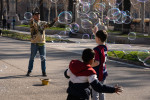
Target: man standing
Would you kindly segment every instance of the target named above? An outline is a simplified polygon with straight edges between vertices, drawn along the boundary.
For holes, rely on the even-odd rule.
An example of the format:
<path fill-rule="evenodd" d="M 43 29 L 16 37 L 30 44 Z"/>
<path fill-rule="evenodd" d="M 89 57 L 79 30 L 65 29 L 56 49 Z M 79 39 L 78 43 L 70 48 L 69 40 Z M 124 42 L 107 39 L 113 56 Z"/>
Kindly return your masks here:
<path fill-rule="evenodd" d="M 42 76 L 47 76 L 46 73 L 46 56 L 45 41 L 45 29 L 46 27 L 50 27 L 54 25 L 54 24 L 58 19 L 59 18 L 55 18 L 55 20 L 50 24 L 45 21 L 40 21 L 40 13 L 38 8 L 34 9 L 32 13 L 33 13 L 33 19 L 32 17 L 30 25 L 31 37 L 31 53 L 28 67 L 28 71 L 26 75 L 26 76 L 30 76 L 33 68 L 34 59 L 37 53 L 37 51 L 39 51 L 41 60 L 41 64 Z"/>

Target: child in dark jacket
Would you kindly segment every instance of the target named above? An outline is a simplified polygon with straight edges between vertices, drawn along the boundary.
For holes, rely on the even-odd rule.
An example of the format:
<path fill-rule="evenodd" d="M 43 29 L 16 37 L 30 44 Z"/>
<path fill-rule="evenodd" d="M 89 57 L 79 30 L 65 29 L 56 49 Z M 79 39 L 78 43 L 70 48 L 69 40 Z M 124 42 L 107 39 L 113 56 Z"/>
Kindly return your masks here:
<path fill-rule="evenodd" d="M 68 95 L 67 100 L 89 100 L 90 91 L 89 87 L 91 84 L 91 86 L 94 90 L 98 92 L 109 93 L 118 93 L 123 91 L 121 87 L 117 86 L 113 87 L 112 86 L 104 85 L 99 82 L 97 78 L 96 72 L 91 66 L 91 65 L 94 61 L 95 52 L 91 49 L 85 49 L 82 54 L 82 58 L 83 62 L 82 62 L 78 60 L 72 60 L 69 65 L 69 69 L 67 69 L 64 73 L 65 77 L 68 78 L 69 78 L 69 86 L 67 90 Z"/>

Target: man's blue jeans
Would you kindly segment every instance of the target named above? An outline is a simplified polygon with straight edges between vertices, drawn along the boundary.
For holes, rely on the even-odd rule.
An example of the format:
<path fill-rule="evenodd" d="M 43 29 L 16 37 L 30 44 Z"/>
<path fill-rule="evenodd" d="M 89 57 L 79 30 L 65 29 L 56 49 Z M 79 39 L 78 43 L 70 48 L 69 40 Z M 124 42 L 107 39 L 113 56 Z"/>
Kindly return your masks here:
<path fill-rule="evenodd" d="M 33 67 L 34 59 L 37 53 L 38 50 L 40 55 L 41 61 L 41 66 L 42 72 L 45 72 L 46 70 L 46 53 L 45 44 L 41 46 L 39 46 L 39 45 L 35 43 L 31 43 L 31 53 L 28 67 L 28 71 L 31 72 L 32 72 Z"/>

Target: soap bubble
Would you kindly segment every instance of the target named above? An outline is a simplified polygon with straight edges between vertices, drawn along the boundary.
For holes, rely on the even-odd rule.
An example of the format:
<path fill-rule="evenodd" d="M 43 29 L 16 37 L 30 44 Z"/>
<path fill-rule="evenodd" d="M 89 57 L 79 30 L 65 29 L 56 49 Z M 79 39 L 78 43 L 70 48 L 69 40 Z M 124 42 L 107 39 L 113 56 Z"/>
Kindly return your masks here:
<path fill-rule="evenodd" d="M 122 51 L 126 54 L 130 54 L 130 52 L 132 52 L 131 48 L 132 50 L 132 46 L 128 44 L 124 44 L 122 48 Z"/>
<path fill-rule="evenodd" d="M 107 13 L 107 17 L 108 17 L 110 21 L 117 21 L 121 16 L 121 11 L 117 8 L 113 8 L 109 9 Z"/>
<path fill-rule="evenodd" d="M 105 9 L 105 4 L 101 3 L 96 3 L 94 7 L 96 11 L 104 11 Z"/>
<path fill-rule="evenodd" d="M 58 16 L 58 22 L 63 24 L 67 24 L 72 22 L 72 14 L 67 11 L 65 11 L 61 12 Z"/>
<path fill-rule="evenodd" d="M 97 14 L 95 12 L 91 12 L 89 13 L 88 14 L 89 18 L 93 19 L 97 19 Z"/>
<path fill-rule="evenodd" d="M 146 57 L 143 63 L 145 66 L 150 67 L 150 55 L 147 57 Z"/>
<path fill-rule="evenodd" d="M 127 19 L 123 22 L 126 24 L 127 24 L 131 23 L 132 19 L 131 20 L 131 16 L 127 16 L 129 15 L 125 16 L 126 18 Z"/>
<path fill-rule="evenodd" d="M 78 32 L 80 27 L 79 26 L 77 23 L 72 23 L 71 25 L 70 23 L 70 28 L 72 33 L 74 33 Z"/>
<path fill-rule="evenodd" d="M 120 13 L 116 16 L 114 16 L 115 21 L 114 19 L 114 21 L 116 24 L 120 24 L 124 23 L 127 19 L 126 13 L 124 11 L 120 11 L 122 12 Z"/>
<path fill-rule="evenodd" d="M 93 24 L 90 20 L 86 19 L 82 19 L 84 20 L 81 20 L 81 27 L 84 29 L 92 29 L 93 25 Z"/>
<path fill-rule="evenodd" d="M 80 18 L 81 20 L 84 19 L 89 19 L 89 15 L 87 14 L 80 14 Z"/>
<path fill-rule="evenodd" d="M 86 13 L 88 13 L 90 11 L 90 7 L 89 3 L 78 3 L 76 6 L 77 12 L 81 14 Z"/>
<path fill-rule="evenodd" d="M 122 2 L 122 0 L 106 0 L 108 1 L 110 6 L 113 7 L 117 6 L 115 5 L 120 5 Z"/>
<path fill-rule="evenodd" d="M 32 18 L 32 13 L 30 12 L 26 12 L 24 15 L 24 19 L 29 20 Z"/>
<path fill-rule="evenodd" d="M 148 59 L 150 58 L 146 58 L 150 56 L 150 52 L 147 50 L 140 50 L 139 52 L 138 50 L 137 56 L 139 61 L 143 62 L 147 60 Z"/>
<path fill-rule="evenodd" d="M 128 35 L 128 39 L 131 40 L 135 40 L 136 38 L 136 33 L 134 32 L 130 32 Z"/>
<path fill-rule="evenodd" d="M 67 31 L 61 31 L 58 35 L 62 37 L 63 38 L 67 38 Z"/>
<path fill-rule="evenodd" d="M 82 39 L 90 39 L 90 38 L 89 34 L 83 34 Z"/>

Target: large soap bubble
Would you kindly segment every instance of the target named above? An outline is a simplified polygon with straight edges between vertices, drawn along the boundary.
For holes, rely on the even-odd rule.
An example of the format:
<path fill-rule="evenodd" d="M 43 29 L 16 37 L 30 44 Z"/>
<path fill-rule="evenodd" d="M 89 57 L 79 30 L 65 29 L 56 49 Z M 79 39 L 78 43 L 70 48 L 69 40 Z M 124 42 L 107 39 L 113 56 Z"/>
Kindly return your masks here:
<path fill-rule="evenodd" d="M 77 12 L 81 14 L 86 13 L 88 13 L 90 11 L 90 7 L 89 3 L 78 3 L 76 6 L 76 8 Z"/>
<path fill-rule="evenodd" d="M 67 24 L 72 22 L 72 14 L 71 13 L 67 11 L 65 11 L 61 12 L 58 16 L 58 22 L 63 24 Z"/>
<path fill-rule="evenodd" d="M 89 19 L 89 15 L 87 14 L 80 14 L 80 18 L 81 20 L 84 19 Z"/>
<path fill-rule="evenodd" d="M 105 9 L 105 4 L 103 3 L 96 3 L 94 8 L 95 8 L 96 11 L 104 11 Z"/>
<path fill-rule="evenodd" d="M 89 18 L 93 19 L 97 19 L 97 14 L 95 12 L 91 12 L 89 13 L 88 14 Z"/>
<path fill-rule="evenodd" d="M 127 19 L 126 13 L 124 11 L 120 11 L 122 12 L 120 13 L 116 16 L 114 16 L 114 19 L 116 20 L 114 20 L 116 24 L 120 24 L 124 23 Z"/>
<path fill-rule="evenodd" d="M 107 0 L 110 6 L 113 7 L 120 5 L 122 2 L 122 0 Z"/>
<path fill-rule="evenodd" d="M 109 9 L 107 13 L 107 17 L 108 17 L 110 21 L 114 21 L 118 20 L 121 16 L 121 11 L 117 8 L 112 8 L 110 9 Z"/>
<path fill-rule="evenodd" d="M 32 13 L 30 12 L 26 12 L 24 15 L 24 19 L 29 20 L 32 18 Z"/>
<path fill-rule="evenodd" d="M 78 32 L 80 27 L 79 26 L 77 23 L 72 23 L 71 25 L 70 23 L 70 28 L 72 33 L 74 33 Z"/>
<path fill-rule="evenodd" d="M 140 50 L 139 52 L 138 50 L 137 56 L 139 61 L 144 62 L 147 60 L 150 55 L 150 52 L 147 50 Z"/>
<path fill-rule="evenodd" d="M 127 19 L 123 22 L 126 24 L 127 24 L 131 23 L 132 19 L 131 16 L 127 16 L 129 15 L 125 16 L 126 18 Z"/>
<path fill-rule="evenodd" d="M 81 20 L 81 25 L 83 29 L 92 29 L 93 25 L 93 24 L 90 20 L 86 19 L 82 19 L 84 20 Z"/>

